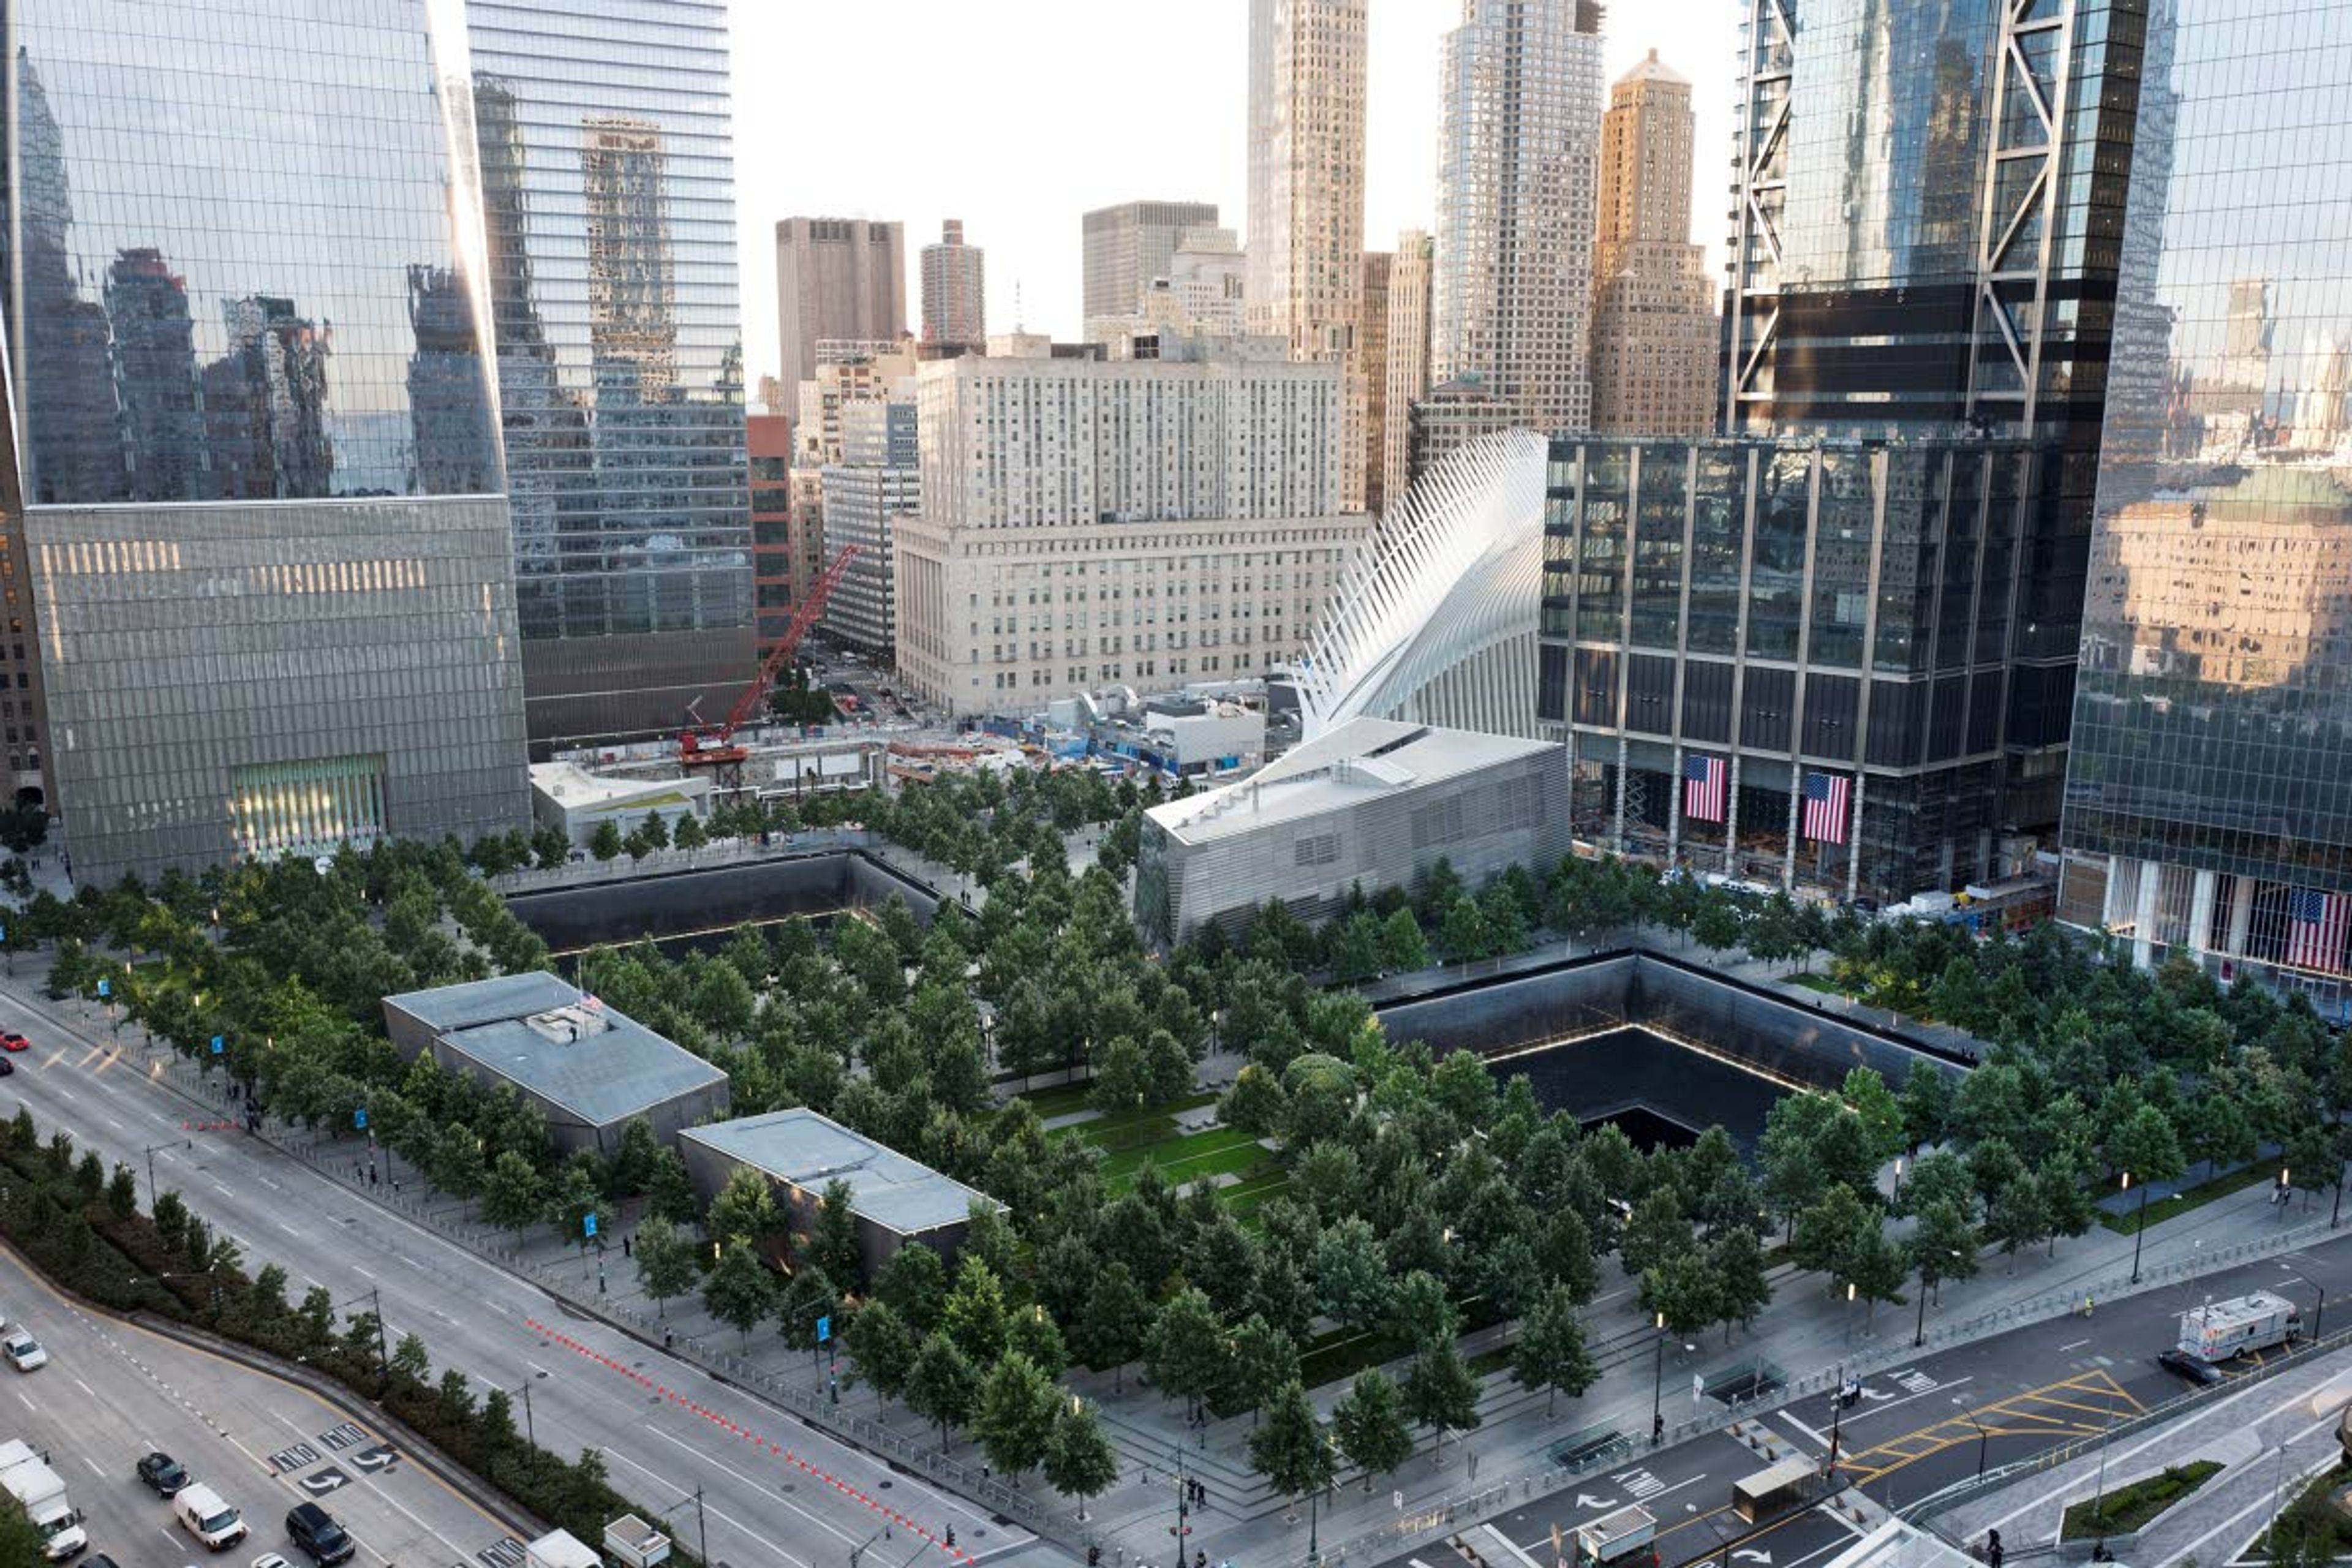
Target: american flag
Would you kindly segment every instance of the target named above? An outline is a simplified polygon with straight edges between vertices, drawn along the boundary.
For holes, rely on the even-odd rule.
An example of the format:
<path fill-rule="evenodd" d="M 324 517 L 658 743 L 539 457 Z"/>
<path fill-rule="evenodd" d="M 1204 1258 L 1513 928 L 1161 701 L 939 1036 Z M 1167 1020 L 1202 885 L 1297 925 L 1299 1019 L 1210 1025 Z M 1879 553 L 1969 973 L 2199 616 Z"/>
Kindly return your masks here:
<path fill-rule="evenodd" d="M 2352 896 L 2294 888 L 2287 900 L 2290 921 L 2287 963 L 2293 965 L 2341 973 L 2348 928 L 2352 930 Z"/>
<path fill-rule="evenodd" d="M 1801 831 L 1807 839 L 1820 842 L 1842 844 L 1847 841 L 1847 819 L 1852 781 L 1843 775 L 1808 773 L 1805 779 Z"/>
<path fill-rule="evenodd" d="M 1684 809 L 1685 816 L 1695 819 L 1721 822 L 1727 818 L 1727 771 L 1726 761 L 1722 758 L 1693 755 L 1687 759 L 1685 773 Z"/>

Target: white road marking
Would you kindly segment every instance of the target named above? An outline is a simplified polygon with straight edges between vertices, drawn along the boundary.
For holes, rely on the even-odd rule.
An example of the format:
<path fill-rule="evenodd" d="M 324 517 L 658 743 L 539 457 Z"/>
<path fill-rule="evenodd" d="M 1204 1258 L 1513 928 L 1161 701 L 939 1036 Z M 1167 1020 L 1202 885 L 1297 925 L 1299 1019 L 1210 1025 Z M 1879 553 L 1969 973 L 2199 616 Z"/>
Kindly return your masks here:
<path fill-rule="evenodd" d="M 714 1467 L 751 1486 L 765 1490 L 772 1485 L 739 1470 L 710 1456 L 706 1451 L 650 1426 L 646 1428 L 649 1434 L 670 1443 L 700 1462 Z M 860 1537 L 843 1530 L 818 1515 L 786 1499 L 779 1497 L 776 1500 L 852 1546 L 860 1544 Z"/>
<path fill-rule="evenodd" d="M 273 1222 L 280 1229 L 289 1235 L 300 1238 L 301 1233 L 291 1226 L 280 1222 Z"/>
<path fill-rule="evenodd" d="M 57 1086 L 57 1092 L 67 1099 L 78 1101 L 79 1098 L 73 1091 L 62 1086 Z"/>
<path fill-rule="evenodd" d="M 272 1190 L 280 1192 L 284 1190 L 280 1185 L 264 1175 L 257 1175 L 257 1179 Z"/>
<path fill-rule="evenodd" d="M 85 1464 L 97 1475 L 102 1478 L 106 1475 L 106 1471 L 95 1461 L 91 1459 L 86 1455 L 82 1455 Z"/>
<path fill-rule="evenodd" d="M 1917 1394 L 1908 1394 L 1895 1398 L 1882 1398 L 1856 1413 L 1856 1420 L 1864 1415 L 1879 1414 L 1936 1393 L 1940 1393 L 1958 1388 L 1974 1381 L 1972 1374 Z"/>
<path fill-rule="evenodd" d="M 110 1116 L 107 1116 L 103 1119 L 118 1131 L 127 1131 L 121 1122 Z"/>
<path fill-rule="evenodd" d="M 379 1278 L 362 1267 L 355 1264 L 352 1266 L 354 1271 L 362 1276 L 373 1280 Z"/>
<path fill-rule="evenodd" d="M 543 1376 L 552 1376 L 551 1370 L 544 1367 L 534 1362 L 526 1361 L 526 1364 Z"/>
<path fill-rule="evenodd" d="M 1792 1411 L 1784 1408 L 1775 1413 L 1785 1422 L 1800 1433 L 1825 1449 L 1830 1447 L 1830 1440 L 1820 1432 L 1797 1417 Z"/>
<path fill-rule="evenodd" d="M 2086 1338 L 2059 1347 L 2060 1353 L 2065 1353 L 2081 1348 L 2093 1342 L 2092 1339 Z"/>
<path fill-rule="evenodd" d="M 98 1398 L 93 1389 L 77 1375 L 72 1379 L 81 1390 L 94 1400 Z"/>
<path fill-rule="evenodd" d="M 212 1184 L 224 1196 L 235 1196 L 230 1189 L 225 1184 L 215 1180 Z"/>
<path fill-rule="evenodd" d="M 811 1568 L 811 1564 L 776 1547 L 762 1535 L 717 1508 L 709 1508 L 709 1511 L 734 1528 L 751 1542 L 763 1548 L 796 1568 Z M 677 1483 L 653 1471 L 609 1446 L 600 1449 L 607 1456 L 655 1479 L 672 1492 L 691 1495 L 691 1489 L 680 1487 Z"/>
<path fill-rule="evenodd" d="M 28 1410 L 37 1411 L 38 1407 L 22 1391 L 18 1391 L 16 1395 Z"/>

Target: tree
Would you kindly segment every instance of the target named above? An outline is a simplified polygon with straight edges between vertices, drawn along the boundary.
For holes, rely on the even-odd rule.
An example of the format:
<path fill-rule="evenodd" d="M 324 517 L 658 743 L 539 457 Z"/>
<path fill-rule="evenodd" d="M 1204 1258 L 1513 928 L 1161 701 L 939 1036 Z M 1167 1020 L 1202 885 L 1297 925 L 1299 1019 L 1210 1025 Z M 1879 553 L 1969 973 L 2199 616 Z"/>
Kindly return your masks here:
<path fill-rule="evenodd" d="M 1225 1403 L 1230 1409 L 1250 1409 L 1255 1429 L 1265 1403 L 1286 1384 L 1297 1383 L 1300 1375 L 1297 1347 L 1289 1335 L 1271 1326 L 1264 1317 L 1253 1314 L 1234 1331 L 1228 1365 L 1230 1373 Z"/>
<path fill-rule="evenodd" d="M 2180 1175 L 2185 1163 L 2171 1119 L 2156 1105 L 2143 1104 L 2120 1126 L 2109 1134 L 2105 1151 L 2109 1165 L 2118 1173 L 2128 1173 L 2135 1184 L 2145 1185 L 2170 1181 Z"/>
<path fill-rule="evenodd" d="M 700 819 L 690 814 L 681 815 L 673 835 L 673 842 L 676 847 L 683 851 L 695 851 L 705 847 L 709 842 L 709 835 Z"/>
<path fill-rule="evenodd" d="M 1459 1329 L 1459 1316 L 1444 1284 L 1429 1272 L 1416 1268 L 1404 1275 L 1391 1292 L 1387 1317 L 1390 1332 L 1419 1352 L 1454 1339 Z"/>
<path fill-rule="evenodd" d="M 411 1331 L 404 1335 L 393 1350 L 390 1362 L 394 1372 L 414 1386 L 422 1387 L 427 1384 L 430 1374 L 429 1351 L 420 1334 Z"/>
<path fill-rule="evenodd" d="M 1069 1352 L 1056 1321 L 1040 1305 L 1033 1303 L 1027 1310 L 1013 1311 L 1009 1317 L 1006 1339 L 1006 1352 L 1023 1354 L 1050 1379 L 1058 1379 L 1069 1367 Z"/>
<path fill-rule="evenodd" d="M 756 1246 L 775 1231 L 781 1224 L 769 1177 L 762 1172 L 751 1166 L 739 1166 L 730 1173 L 723 1187 L 713 1198 L 706 1216 L 705 1228 L 713 1240 L 730 1244 L 739 1242 Z"/>
<path fill-rule="evenodd" d="M 1851 1280 L 1853 1261 L 1861 1252 L 1865 1237 L 1877 1235 L 1880 1222 L 1846 1186 L 1832 1185 L 1822 1198 L 1797 1219 L 1792 1249 L 1795 1259 L 1801 1268 L 1824 1272 L 1841 1283 Z"/>
<path fill-rule="evenodd" d="M 1599 1369 L 1588 1348 L 1575 1300 L 1565 1288 L 1554 1284 L 1538 1296 L 1525 1319 L 1510 1361 L 1514 1378 L 1524 1387 L 1547 1391 L 1547 1420 L 1551 1416 L 1557 1392 L 1565 1391 L 1578 1397 L 1598 1379 Z"/>
<path fill-rule="evenodd" d="M 955 1288 L 944 1300 L 938 1327 L 951 1338 L 975 1368 L 993 1366 L 1005 1346 L 1008 1310 L 1003 1286 L 996 1273 L 977 1256 L 966 1255 L 960 1263 Z"/>
<path fill-rule="evenodd" d="M 1381 970 L 1381 929 L 1380 921 L 1367 910 L 1351 915 L 1338 923 L 1332 935 L 1330 965 L 1333 979 L 1343 984 L 1358 984 L 1374 978 Z"/>
<path fill-rule="evenodd" d="M 1378 1325 L 1384 1318 L 1391 1286 L 1379 1237 L 1369 1222 L 1360 1215 L 1350 1215 L 1323 1230 L 1314 1245 L 1311 1267 L 1320 1309 L 1343 1324 L 1364 1331 Z"/>
<path fill-rule="evenodd" d="M 1461 1359 L 1454 1344 L 1448 1341 L 1417 1356 L 1404 1381 L 1402 1391 L 1405 1411 L 1412 1419 L 1435 1431 L 1433 1462 L 1441 1461 L 1444 1438 L 1450 1430 L 1475 1430 L 1483 1420 L 1476 1405 L 1480 1384 Z"/>
<path fill-rule="evenodd" d="M 1150 1304 L 1125 1262 L 1114 1260 L 1097 1271 L 1075 1329 L 1075 1345 L 1082 1363 L 1096 1371 L 1115 1370 L 1115 1393 L 1123 1391 L 1123 1366 L 1142 1352 L 1150 1319 Z"/>
<path fill-rule="evenodd" d="M 681 1226 L 695 1220 L 698 1205 L 681 1158 L 675 1149 L 665 1146 L 657 1152 L 647 1186 L 648 1212 Z"/>
<path fill-rule="evenodd" d="M 672 839 L 667 819 L 662 812 L 657 809 L 647 813 L 638 826 L 637 831 L 652 849 L 667 848 Z"/>
<path fill-rule="evenodd" d="M 1710 1237 L 1706 1249 L 1706 1265 L 1718 1293 L 1717 1307 L 1728 1343 L 1732 1323 L 1748 1324 L 1772 1299 L 1761 1239 L 1753 1230 L 1741 1226 L 1721 1230 Z"/>
<path fill-rule="evenodd" d="M 1670 1185 L 1662 1184 L 1640 1201 L 1620 1240 L 1619 1256 L 1627 1273 L 1637 1277 L 1677 1256 L 1691 1251 L 1696 1244 L 1692 1225 L 1684 1215 L 1678 1196 Z"/>
<path fill-rule="evenodd" d="M 1914 1061 L 1906 1079 L 1901 1099 L 1906 1139 L 1914 1149 L 1942 1140 L 1952 1113 L 1953 1094 L 1950 1080 L 1940 1066 L 1923 1058 Z"/>
<path fill-rule="evenodd" d="M 610 862 L 624 851 L 624 838 L 620 829 L 611 818 L 600 822 L 593 832 L 588 846 L 591 854 L 598 862 Z"/>
<path fill-rule="evenodd" d="M 991 1368 L 982 1384 L 972 1418 L 973 1433 L 992 1466 L 1018 1478 L 1043 1462 L 1049 1447 L 1058 1400 L 1052 1380 L 1024 1354 L 1009 1351 Z"/>
<path fill-rule="evenodd" d="M 518 1249 L 522 1244 L 522 1233 L 541 1217 L 545 1208 L 544 1182 L 522 1154 L 511 1149 L 501 1152 L 487 1175 L 483 1199 L 483 1217 L 495 1227 L 514 1232 Z"/>
<path fill-rule="evenodd" d="M 694 1244 L 667 1219 L 655 1215 L 642 1221 L 635 1233 L 633 1249 L 642 1289 L 657 1301 L 657 1315 L 666 1318 L 666 1300 L 684 1294 L 693 1287 L 698 1267 Z"/>
<path fill-rule="evenodd" d="M 1674 1255 L 1663 1264 L 1650 1268 L 1642 1275 L 1641 1300 L 1644 1310 L 1664 1320 L 1664 1328 L 1679 1336 L 1696 1334 L 1723 1317 L 1723 1299 L 1705 1256 L 1695 1249 Z"/>
<path fill-rule="evenodd" d="M 737 1239 L 726 1242 L 718 1263 L 704 1281 L 703 1303 L 719 1321 L 738 1328 L 747 1346 L 750 1330 L 768 1315 L 773 1305 L 775 1295 L 772 1276 L 746 1242 Z"/>
<path fill-rule="evenodd" d="M 1064 1494 L 1078 1499 L 1080 1522 L 1086 1520 L 1086 1500 L 1108 1489 L 1117 1481 L 1118 1471 L 1116 1451 L 1102 1432 L 1095 1405 L 1076 1401 L 1055 1400 L 1054 1424 L 1044 1459 L 1044 1472 L 1049 1484 Z"/>
<path fill-rule="evenodd" d="M 1846 1072 L 1840 1093 L 1847 1107 L 1860 1119 L 1865 1132 L 1865 1144 L 1875 1163 L 1881 1163 L 1902 1152 L 1907 1145 L 1905 1111 L 1901 1103 L 1874 1069 L 1858 1066 Z"/>
<path fill-rule="evenodd" d="M 1455 899 L 1446 910 L 1439 933 L 1439 945 L 1448 963 L 1461 964 L 1486 957 L 1491 951 L 1491 934 L 1486 918 L 1475 899 L 1465 894 Z"/>
<path fill-rule="evenodd" d="M 1985 1224 L 1986 1238 L 2000 1246 L 2009 1261 L 2008 1271 L 2013 1272 L 2015 1253 L 2043 1240 L 2049 1234 L 2048 1216 L 2044 1208 L 2039 1184 L 2030 1176 L 2020 1175 L 1995 1193 L 1987 1206 Z"/>
<path fill-rule="evenodd" d="M 918 1336 L 928 1334 L 934 1326 L 948 1291 L 946 1269 L 938 1253 L 928 1245 L 919 1241 L 901 1245 L 874 1279 L 874 1297 L 890 1304 Z"/>
<path fill-rule="evenodd" d="M 1379 937 L 1381 969 L 1391 973 L 1412 973 L 1427 967 L 1429 961 L 1427 945 L 1420 924 L 1409 909 L 1398 909 L 1381 923 Z"/>
<path fill-rule="evenodd" d="M 808 1250 L 809 1261 L 844 1289 L 856 1290 L 863 1280 L 863 1258 L 853 1205 L 854 1192 L 847 1181 L 836 1178 L 826 1184 L 820 1202 Z"/>
<path fill-rule="evenodd" d="M 139 1210 L 136 1176 L 128 1164 L 117 1163 L 107 1189 L 108 1210 L 117 1221 L 126 1221 L 133 1217 Z"/>
<path fill-rule="evenodd" d="M 935 1331 L 922 1342 L 908 1376 L 905 1402 L 916 1414 L 938 1425 L 943 1447 L 947 1444 L 950 1426 L 961 1425 L 970 1418 L 981 1391 L 981 1376 L 961 1350 L 946 1333 Z"/>
<path fill-rule="evenodd" d="M 1275 1393 L 1266 1411 L 1266 1419 L 1249 1436 L 1248 1449 L 1251 1466 L 1264 1475 L 1275 1489 L 1294 1500 L 1320 1491 L 1330 1484 L 1335 1472 L 1330 1440 L 1299 1383 L 1294 1378 Z"/>
<path fill-rule="evenodd" d="M 1962 1210 L 1949 1200 L 1939 1200 L 1919 1210 L 1917 1226 L 1904 1246 L 1909 1268 L 1917 1276 L 1920 1293 L 1918 1325 L 1915 1331 L 1915 1346 L 1924 1344 L 1924 1317 L 1928 1293 L 1947 1279 L 1966 1279 L 1978 1272 L 1976 1232 Z"/>
<path fill-rule="evenodd" d="M 1167 1302 L 1160 1310 L 1144 1339 L 1145 1364 L 1153 1382 L 1163 1393 L 1185 1397 L 1189 1414 L 1198 1401 L 1214 1390 L 1223 1373 L 1225 1351 L 1223 1331 L 1203 1292 L 1188 1287 Z"/>
<path fill-rule="evenodd" d="M 875 1388 L 879 1395 L 897 1399 L 904 1394 L 919 1349 L 918 1342 L 905 1318 L 887 1301 L 870 1300 L 854 1314 L 843 1334 L 843 1343 L 860 1378 Z"/>
<path fill-rule="evenodd" d="M 1402 1393 L 1395 1382 L 1376 1367 L 1359 1374 L 1349 1392 L 1333 1407 L 1331 1426 L 1339 1447 L 1349 1460 L 1364 1470 L 1366 1492 L 1371 1489 L 1373 1475 L 1391 1473 L 1412 1455 L 1412 1444 Z"/>
<path fill-rule="evenodd" d="M 1874 1224 L 1863 1238 L 1848 1264 L 1848 1281 L 1865 1304 L 1865 1332 L 1869 1331 L 1876 1304 L 1901 1305 L 1905 1300 L 1901 1288 L 1907 1269 L 1904 1251 Z"/>
<path fill-rule="evenodd" d="M 786 1280 L 778 1294 L 774 1310 L 783 1341 L 793 1349 L 815 1351 L 823 1342 L 818 1337 L 818 1324 L 821 1320 L 839 1318 L 840 1295 L 823 1269 L 806 1264 Z"/>
<path fill-rule="evenodd" d="M 451 1121 L 435 1134 L 430 1152 L 429 1178 L 438 1188 L 467 1204 L 484 1193 L 487 1176 L 481 1139 L 463 1122 Z"/>

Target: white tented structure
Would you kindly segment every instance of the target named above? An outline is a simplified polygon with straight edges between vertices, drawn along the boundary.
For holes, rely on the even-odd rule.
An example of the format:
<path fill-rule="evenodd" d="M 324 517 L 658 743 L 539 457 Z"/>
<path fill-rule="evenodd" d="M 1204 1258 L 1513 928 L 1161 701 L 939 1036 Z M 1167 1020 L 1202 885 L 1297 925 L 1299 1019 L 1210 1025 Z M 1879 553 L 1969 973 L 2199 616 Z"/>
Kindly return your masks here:
<path fill-rule="evenodd" d="M 1296 677 L 1304 737 L 1309 741 L 1359 717 L 1375 717 L 1528 738 L 1536 737 L 1537 641 L 1541 592 L 1547 439 L 1531 429 L 1488 435 L 1448 456 L 1384 515 L 1374 545 L 1349 570 L 1325 617 L 1314 629 Z"/>

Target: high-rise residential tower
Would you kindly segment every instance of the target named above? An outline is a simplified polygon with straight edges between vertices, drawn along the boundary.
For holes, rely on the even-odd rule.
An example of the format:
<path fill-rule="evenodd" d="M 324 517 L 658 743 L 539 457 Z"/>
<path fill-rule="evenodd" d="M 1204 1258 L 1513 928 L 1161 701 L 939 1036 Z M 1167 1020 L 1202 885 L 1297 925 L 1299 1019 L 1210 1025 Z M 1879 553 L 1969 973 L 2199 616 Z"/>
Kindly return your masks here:
<path fill-rule="evenodd" d="M 985 346 L 984 251 L 966 244 L 961 219 L 944 219 L 940 242 L 924 247 L 920 258 L 923 342 L 976 349 Z"/>
<path fill-rule="evenodd" d="M 1252 331 L 1286 339 L 1294 360 L 1342 364 L 1341 416 L 1345 447 L 1351 455 L 1362 451 L 1368 393 L 1360 351 L 1367 88 L 1367 0 L 1251 0 L 1249 15 L 1249 141 L 1246 315 Z M 1342 464 L 1340 503 L 1346 510 L 1362 510 L 1367 476 L 1361 460 Z"/>
<path fill-rule="evenodd" d="M 2056 838 L 2120 237 L 2142 60 L 2139 0 L 2021 5 L 2000 0 L 1809 12 L 1759 0 L 1744 9 L 1722 402 L 1727 438 L 1668 446 L 1628 440 L 1556 443 L 1548 560 L 1573 563 L 1546 581 L 1539 710 L 1575 747 L 1580 834 L 1710 872 L 1890 900 L 2030 873 Z"/>
<path fill-rule="evenodd" d="M 2277 39 L 2219 0 L 2153 0 L 2149 6 L 2128 197 L 2121 216 L 2114 331 L 2064 812 L 2061 917 L 2125 936 L 2141 963 L 2183 953 L 2223 981 L 2254 975 L 2308 994 L 2335 1020 L 2352 994 L 2352 207 L 2305 199 L 2352 159 L 2352 117 L 2338 72 L 2283 68 Z M 2318 0 L 2294 12 L 2294 49 L 2305 61 L 2352 56 L 2352 2 Z"/>
<path fill-rule="evenodd" d="M 1430 313 L 1433 247 L 1426 232 L 1407 229 L 1400 234 L 1389 273 L 1382 426 L 1381 489 L 1385 505 L 1392 506 L 1408 489 L 1412 405 L 1429 396 Z"/>
<path fill-rule="evenodd" d="M 902 223 L 805 216 L 782 219 L 775 225 L 782 382 L 789 393 L 815 375 L 816 343 L 823 340 L 895 341 L 906 335 L 906 262 Z"/>
<path fill-rule="evenodd" d="M 1693 137 L 1690 82 L 1661 63 L 1653 49 L 1647 59 L 1614 84 L 1602 128 L 1592 336 L 1593 428 L 1603 433 L 1644 436 L 1694 435 L 1711 430 L 1717 418 L 1717 324 L 1701 247 L 1690 243 Z"/>
<path fill-rule="evenodd" d="M 534 752 L 674 730 L 692 709 L 722 712 L 754 672 L 754 645 L 742 350 L 736 287 L 729 42 L 722 0 L 608 0 L 589 29 L 566 0 L 466 0 L 503 419 L 515 506 L 519 604 Z"/>
<path fill-rule="evenodd" d="M 184 0 L 16 0 L 6 8 L 7 239 L 1 250 L 11 407 L 0 458 L 0 595 L 10 634 L 0 645 L 0 713 L 16 799 L 63 812 L 77 874 L 89 883 L 252 858 L 317 855 L 395 835 L 475 837 L 528 822 L 521 658 L 478 240 L 465 216 L 477 200 L 469 161 L 452 154 L 467 110 L 463 45 L 423 0 L 384 0 L 366 7 L 289 0 L 262 13 Z M 125 110 L 124 61 L 136 61 L 136 113 Z"/>
<path fill-rule="evenodd" d="M 1472 383 L 1518 408 L 1527 424 L 1544 429 L 1588 427 L 1591 415 L 1590 324 L 1602 75 L 1598 0 L 1465 0 L 1462 23 L 1445 36 L 1442 52 L 1442 107 L 1431 342 L 1432 383 Z"/>
<path fill-rule="evenodd" d="M 1156 279 L 1168 276 L 1173 256 L 1189 230 L 1216 228 L 1219 212 L 1215 204 L 1182 201 L 1140 200 L 1089 211 L 1083 215 L 1083 318 L 1087 321 L 1129 317 L 1139 311 L 1143 296 Z"/>
<path fill-rule="evenodd" d="M 1363 460 L 1366 471 L 1366 509 L 1377 516 L 1383 511 L 1386 502 L 1384 468 L 1387 432 L 1387 388 L 1388 335 L 1390 328 L 1390 289 L 1395 258 L 1391 252 L 1366 252 L 1363 257 L 1362 323 L 1360 334 L 1360 359 L 1365 369 L 1363 379 L 1366 387 Z"/>

